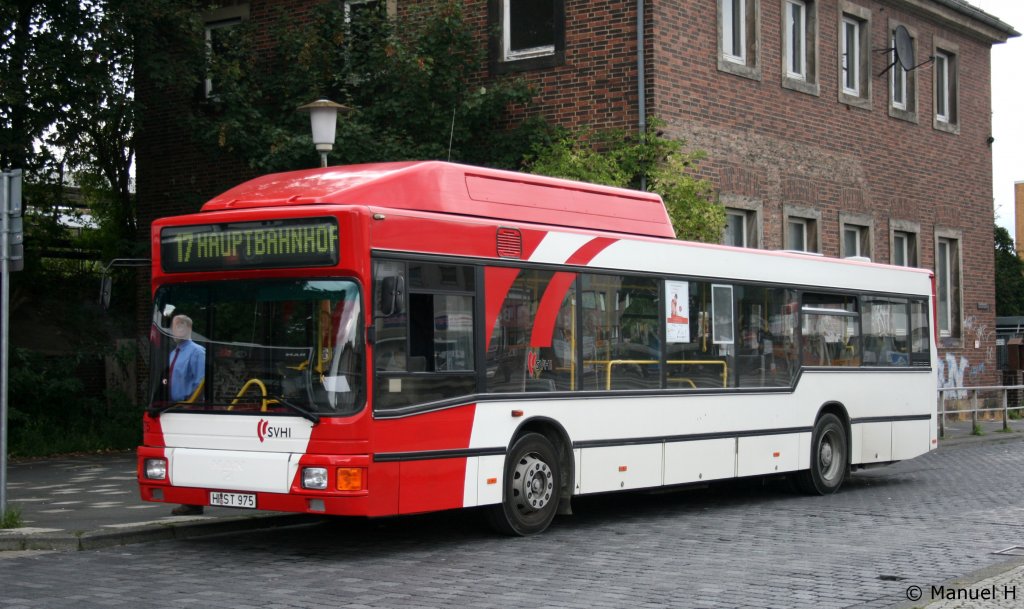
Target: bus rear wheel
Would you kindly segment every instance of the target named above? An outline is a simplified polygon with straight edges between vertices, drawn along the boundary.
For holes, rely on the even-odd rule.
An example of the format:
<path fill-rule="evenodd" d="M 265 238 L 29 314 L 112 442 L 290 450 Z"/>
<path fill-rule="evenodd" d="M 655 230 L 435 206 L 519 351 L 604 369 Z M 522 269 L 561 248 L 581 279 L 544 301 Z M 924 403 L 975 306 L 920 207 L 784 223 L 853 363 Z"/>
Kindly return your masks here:
<path fill-rule="evenodd" d="M 825 495 L 836 492 L 843 483 L 849 466 L 848 459 L 848 441 L 843 423 L 835 415 L 828 413 L 820 417 L 815 425 L 812 438 L 811 469 L 799 472 L 797 482 L 801 490 L 809 494 Z"/>
<path fill-rule="evenodd" d="M 491 508 L 490 517 L 492 526 L 499 532 L 510 535 L 526 536 L 542 532 L 550 525 L 556 513 L 560 497 L 561 475 L 557 451 L 549 439 L 540 433 L 527 433 L 516 440 L 509 451 L 506 461 L 503 486 L 503 502 Z"/>

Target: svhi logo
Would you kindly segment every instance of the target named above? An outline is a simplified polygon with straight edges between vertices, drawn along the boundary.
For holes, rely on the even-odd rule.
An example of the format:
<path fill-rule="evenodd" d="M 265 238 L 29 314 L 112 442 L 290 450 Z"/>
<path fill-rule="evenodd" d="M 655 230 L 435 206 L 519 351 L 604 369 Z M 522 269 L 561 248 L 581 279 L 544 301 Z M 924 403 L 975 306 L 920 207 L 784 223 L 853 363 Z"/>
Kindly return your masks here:
<path fill-rule="evenodd" d="M 271 426 L 269 421 L 261 418 L 257 424 L 257 437 L 262 444 L 266 439 L 283 438 L 292 438 L 292 428 L 280 426 L 282 427 Z"/>

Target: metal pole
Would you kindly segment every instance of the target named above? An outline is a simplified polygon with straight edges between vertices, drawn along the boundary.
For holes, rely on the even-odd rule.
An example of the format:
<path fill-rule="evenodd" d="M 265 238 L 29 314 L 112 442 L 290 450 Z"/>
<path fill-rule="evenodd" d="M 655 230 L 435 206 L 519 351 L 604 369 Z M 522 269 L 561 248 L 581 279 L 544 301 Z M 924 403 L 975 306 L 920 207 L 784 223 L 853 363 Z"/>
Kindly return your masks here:
<path fill-rule="evenodd" d="M 939 394 L 940 403 L 939 428 L 939 434 L 940 438 L 944 438 L 944 429 L 945 407 L 945 403 L 946 395 L 944 391 L 940 389 Z"/>
<path fill-rule="evenodd" d="M 972 435 L 977 428 L 978 424 L 978 418 L 977 420 L 978 410 L 977 402 L 978 394 L 978 390 L 974 389 L 972 393 L 972 400 L 971 404 Z"/>
<path fill-rule="evenodd" d="M 0 235 L 0 258 L 2 258 L 2 291 L 0 297 L 0 345 L 2 360 L 0 364 L 0 515 L 6 514 L 7 508 L 7 465 L 8 413 L 9 307 L 9 249 L 8 245 L 9 233 L 9 209 L 10 175 L 3 171 L 2 190 L 2 235 Z"/>
<path fill-rule="evenodd" d="M 1011 391 L 1005 387 L 1002 390 L 1002 431 L 1010 431 L 1010 422 L 1006 419 L 1008 419 L 1007 408 L 1007 395 Z"/>

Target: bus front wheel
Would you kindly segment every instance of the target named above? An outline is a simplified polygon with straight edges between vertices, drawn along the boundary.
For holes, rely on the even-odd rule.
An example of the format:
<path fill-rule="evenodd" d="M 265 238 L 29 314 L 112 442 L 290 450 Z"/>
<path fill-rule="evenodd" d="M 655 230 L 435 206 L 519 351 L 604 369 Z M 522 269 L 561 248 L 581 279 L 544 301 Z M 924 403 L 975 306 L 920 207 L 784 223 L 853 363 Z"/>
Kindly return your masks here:
<path fill-rule="evenodd" d="M 536 534 L 545 530 L 553 520 L 558 507 L 561 475 L 557 451 L 548 438 L 538 433 L 527 433 L 514 442 L 507 456 L 504 475 L 503 502 L 491 508 L 490 519 L 495 529 L 504 534 L 523 536 Z"/>
<path fill-rule="evenodd" d="M 848 468 L 848 441 L 843 423 L 835 415 L 828 413 L 820 417 L 815 425 L 812 437 L 811 469 L 799 472 L 797 479 L 798 485 L 805 493 L 823 495 L 835 493 L 844 481 Z"/>

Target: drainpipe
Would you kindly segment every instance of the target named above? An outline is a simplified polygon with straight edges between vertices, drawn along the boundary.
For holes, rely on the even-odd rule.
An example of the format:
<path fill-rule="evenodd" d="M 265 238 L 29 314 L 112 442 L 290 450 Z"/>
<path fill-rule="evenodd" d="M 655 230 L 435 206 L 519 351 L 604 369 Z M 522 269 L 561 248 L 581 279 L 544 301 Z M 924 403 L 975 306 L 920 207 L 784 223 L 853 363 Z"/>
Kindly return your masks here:
<path fill-rule="evenodd" d="M 640 136 L 643 137 L 647 128 L 646 119 L 645 67 L 645 47 L 644 4 L 645 0 L 637 0 L 637 64 L 638 86 L 638 110 L 639 116 L 638 125 Z M 646 192 L 646 176 L 641 175 L 640 189 Z"/>

